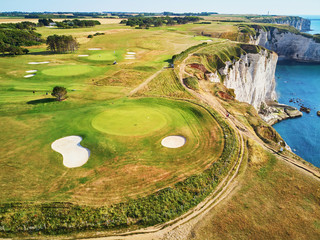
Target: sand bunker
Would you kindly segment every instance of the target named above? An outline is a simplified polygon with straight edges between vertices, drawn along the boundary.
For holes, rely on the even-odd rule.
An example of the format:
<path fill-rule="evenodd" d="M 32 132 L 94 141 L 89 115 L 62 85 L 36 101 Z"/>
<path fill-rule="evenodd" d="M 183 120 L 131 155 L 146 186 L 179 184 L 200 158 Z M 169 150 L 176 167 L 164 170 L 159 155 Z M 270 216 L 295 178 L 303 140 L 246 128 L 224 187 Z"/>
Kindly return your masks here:
<path fill-rule="evenodd" d="M 78 55 L 78 57 L 88 57 L 90 55 Z"/>
<path fill-rule="evenodd" d="M 35 76 L 35 74 L 28 74 L 30 75 L 25 75 L 24 78 L 29 78 Z"/>
<path fill-rule="evenodd" d="M 49 61 L 46 61 L 42 62 L 29 62 L 28 64 L 34 65 L 41 64 L 46 64 L 51 63 Z"/>
<path fill-rule="evenodd" d="M 165 138 L 161 141 L 161 145 L 168 148 L 178 148 L 184 146 L 186 142 L 186 138 L 182 136 L 169 136 Z"/>
<path fill-rule="evenodd" d="M 88 50 L 94 51 L 101 50 L 101 48 L 89 48 Z"/>
<path fill-rule="evenodd" d="M 26 73 L 34 73 L 38 71 L 36 70 L 30 70 L 26 71 Z"/>
<path fill-rule="evenodd" d="M 83 165 L 88 161 L 90 154 L 90 150 L 81 146 L 80 143 L 83 139 L 79 136 L 69 136 L 57 140 L 53 142 L 51 146 L 53 150 L 63 155 L 63 163 L 65 167 L 72 168 L 79 167 Z"/>
<path fill-rule="evenodd" d="M 136 55 L 135 57 L 136 53 L 134 52 L 127 52 L 125 56 L 125 59 L 132 59 L 130 60 L 135 59 L 136 59 Z"/>

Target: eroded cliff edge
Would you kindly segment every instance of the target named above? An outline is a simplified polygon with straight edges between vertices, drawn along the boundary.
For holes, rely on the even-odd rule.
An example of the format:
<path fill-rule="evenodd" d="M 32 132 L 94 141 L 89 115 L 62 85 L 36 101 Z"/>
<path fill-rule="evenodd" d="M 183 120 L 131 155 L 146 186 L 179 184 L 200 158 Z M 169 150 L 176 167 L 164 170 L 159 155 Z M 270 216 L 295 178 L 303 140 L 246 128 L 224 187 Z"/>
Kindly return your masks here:
<path fill-rule="evenodd" d="M 250 44 L 255 44 L 276 52 L 280 58 L 299 61 L 308 62 L 320 62 L 320 37 L 317 35 L 313 35 L 301 33 L 290 28 L 287 29 L 274 27 L 266 26 L 253 25 L 252 27 L 256 33 L 250 39 Z"/>
<path fill-rule="evenodd" d="M 309 19 L 305 19 L 301 17 L 293 16 L 275 16 L 273 17 L 268 17 L 258 18 L 252 19 L 253 22 L 260 23 L 265 23 L 278 24 L 291 26 L 302 32 L 306 32 L 311 30 L 311 22 Z"/>
<path fill-rule="evenodd" d="M 275 72 L 278 59 L 278 55 L 274 52 L 262 47 L 248 44 L 231 42 L 225 43 L 208 45 L 198 51 L 189 58 L 186 68 L 186 73 L 191 77 L 195 78 L 195 81 L 205 80 L 212 85 L 210 88 L 214 88 L 214 84 L 223 84 L 229 91 L 228 95 L 221 93 L 228 98 L 234 98 L 239 101 L 251 104 L 258 112 L 261 118 L 271 125 L 287 118 L 302 116 L 302 113 L 295 108 L 277 103 L 276 87 L 275 76 Z"/>

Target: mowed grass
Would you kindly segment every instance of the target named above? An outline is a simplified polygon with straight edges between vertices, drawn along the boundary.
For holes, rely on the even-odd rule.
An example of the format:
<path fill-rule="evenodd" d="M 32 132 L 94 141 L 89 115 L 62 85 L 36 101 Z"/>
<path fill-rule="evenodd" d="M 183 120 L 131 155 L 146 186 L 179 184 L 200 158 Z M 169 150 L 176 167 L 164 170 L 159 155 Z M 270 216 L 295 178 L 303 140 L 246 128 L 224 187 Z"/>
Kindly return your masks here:
<path fill-rule="evenodd" d="M 96 53 L 92 55 L 91 54 L 88 58 L 89 60 L 100 61 L 113 61 L 117 59 L 116 55 L 114 54 L 116 53 L 110 52 L 103 52 L 101 53 Z"/>
<path fill-rule="evenodd" d="M 63 66 L 55 67 L 43 70 L 42 73 L 46 75 L 53 76 L 75 76 L 85 74 L 90 72 L 94 70 L 95 69 L 91 67 L 86 65 L 73 65 L 69 66 Z"/>
<path fill-rule="evenodd" d="M 110 100 L 104 103 L 86 105 L 76 107 L 78 103 L 73 101 L 40 103 L 31 111 L 15 116 L 8 114 L 0 116 L 0 128 L 6 129 L 0 138 L 2 160 L 0 169 L 1 193 L 0 202 L 23 201 L 69 201 L 82 204 L 101 205 L 123 201 L 130 197 L 144 196 L 193 174 L 201 172 L 218 159 L 224 144 L 220 128 L 211 116 L 203 109 L 193 104 L 162 99 L 146 99 L 133 100 L 124 99 L 116 100 Z M 165 128 L 155 129 L 150 133 L 140 136 L 123 136 L 104 133 L 95 129 L 91 124 L 93 119 L 98 115 L 117 106 L 126 106 L 127 104 L 134 109 L 135 105 L 146 109 L 160 106 L 158 110 L 168 109 L 164 114 L 170 116 L 171 120 Z M 62 156 L 51 149 L 51 143 L 57 139 L 72 135 L 78 135 L 83 137 L 81 144 L 92 152 L 88 162 L 82 168 L 68 169 L 62 165 Z M 168 135 L 184 135 L 188 140 L 184 147 L 177 149 L 169 149 L 162 147 L 161 140 Z"/>
<path fill-rule="evenodd" d="M 138 136 L 147 134 L 160 129 L 166 125 L 167 121 L 166 117 L 160 111 L 164 109 L 155 110 L 155 107 L 151 107 L 135 106 L 126 105 L 124 106 L 116 107 L 101 113 L 94 118 L 92 122 L 93 127 L 100 131 L 110 134 L 116 135 L 127 136 Z"/>
<path fill-rule="evenodd" d="M 1 187 L 0 202 L 29 201 L 69 201 L 82 204 L 99 205 L 110 204 L 139 196 L 144 196 L 183 179 L 193 174 L 200 173 L 218 159 L 224 144 L 220 128 L 211 116 L 201 107 L 181 101 L 151 98 L 132 100 L 124 98 L 132 89 L 169 63 L 172 56 L 199 42 L 190 35 L 162 28 L 149 30 L 138 30 L 118 25 L 102 25 L 89 29 L 60 29 L 38 28 L 44 37 L 54 34 L 72 35 L 83 40 L 79 50 L 72 54 L 50 54 L 43 45 L 30 48 L 30 54 L 16 57 L 0 57 L 0 127 L 4 130 L 0 137 L 1 148 L 0 175 Z M 156 109 L 166 120 L 166 125 L 160 128 L 154 125 L 151 131 L 139 136 L 135 135 L 127 136 L 106 133 L 98 130 L 92 126 L 92 120 L 100 114 L 116 107 L 126 105 L 143 107 L 143 109 Z M 92 152 L 88 164 L 76 169 L 66 169 L 62 163 L 62 156 L 51 149 L 51 143 L 57 139 L 71 135 L 78 135 L 84 138 L 81 144 Z M 146 95 L 154 97 L 191 98 L 183 89 L 172 71 L 167 70 L 148 85 L 149 90 Z M 187 139 L 186 145 L 178 149 L 166 149 L 161 144 L 161 140 L 168 135 L 184 135 Z M 50 96 L 53 86 L 65 86 L 68 91 L 68 100 L 58 103 Z M 105 53 L 105 58 L 115 53 L 118 64 L 113 65 L 107 61 L 92 60 L 88 58 Z M 39 70 L 34 77 L 27 79 L 23 77 L 27 70 Z M 128 51 L 136 53 L 136 60 L 124 60 L 124 56 Z M 87 35 L 98 31 L 106 33 L 88 40 Z M 42 62 L 49 60 L 49 64 L 29 65 L 28 62 Z M 148 121 L 144 124 L 144 128 L 158 122 L 157 118 L 152 124 Z M 101 51 L 89 51 L 88 48 L 101 48 Z M 89 57 L 78 58 L 79 54 L 88 54 Z M 149 112 L 140 110 L 142 116 Z"/>

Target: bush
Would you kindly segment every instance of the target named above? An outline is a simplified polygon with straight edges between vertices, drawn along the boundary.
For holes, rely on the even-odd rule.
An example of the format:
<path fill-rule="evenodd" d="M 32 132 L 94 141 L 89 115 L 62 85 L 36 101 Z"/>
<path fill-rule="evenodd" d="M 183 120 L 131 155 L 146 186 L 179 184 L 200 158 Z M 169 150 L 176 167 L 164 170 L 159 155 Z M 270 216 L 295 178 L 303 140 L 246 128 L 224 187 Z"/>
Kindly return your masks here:
<path fill-rule="evenodd" d="M 197 90 L 199 89 L 199 85 L 198 80 L 196 77 L 190 77 L 183 79 L 184 84 L 189 88 L 193 90 Z"/>

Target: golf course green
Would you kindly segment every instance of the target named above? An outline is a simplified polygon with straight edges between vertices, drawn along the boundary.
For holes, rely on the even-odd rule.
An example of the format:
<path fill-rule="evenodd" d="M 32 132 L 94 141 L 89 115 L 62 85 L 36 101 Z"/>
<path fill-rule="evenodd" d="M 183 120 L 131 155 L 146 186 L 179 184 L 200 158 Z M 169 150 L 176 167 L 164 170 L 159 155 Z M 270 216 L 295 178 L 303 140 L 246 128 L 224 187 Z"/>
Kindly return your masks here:
<path fill-rule="evenodd" d="M 115 135 L 128 136 L 144 135 L 149 133 L 160 129 L 166 125 L 167 121 L 166 117 L 160 112 L 152 108 L 139 106 L 135 107 L 127 106 L 121 106 L 121 107 L 105 111 L 99 114 L 93 119 L 92 123 L 93 127 L 102 132 Z"/>
<path fill-rule="evenodd" d="M 87 58 L 90 60 L 99 61 L 113 61 L 117 59 L 116 55 L 112 52 L 99 52 L 99 53 L 91 55 Z"/>

